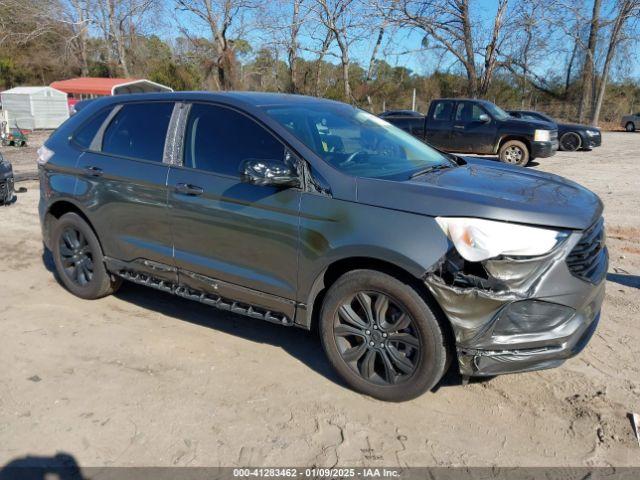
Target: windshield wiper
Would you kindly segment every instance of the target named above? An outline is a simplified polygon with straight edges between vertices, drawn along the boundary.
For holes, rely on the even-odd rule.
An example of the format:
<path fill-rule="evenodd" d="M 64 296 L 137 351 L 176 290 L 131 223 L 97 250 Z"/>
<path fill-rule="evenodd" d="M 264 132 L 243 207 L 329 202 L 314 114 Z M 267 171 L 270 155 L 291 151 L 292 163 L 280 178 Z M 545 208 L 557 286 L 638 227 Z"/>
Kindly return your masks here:
<path fill-rule="evenodd" d="M 431 172 L 444 169 L 453 168 L 453 165 L 447 164 L 437 164 L 415 172 L 408 178 L 412 179 L 425 174 Z"/>

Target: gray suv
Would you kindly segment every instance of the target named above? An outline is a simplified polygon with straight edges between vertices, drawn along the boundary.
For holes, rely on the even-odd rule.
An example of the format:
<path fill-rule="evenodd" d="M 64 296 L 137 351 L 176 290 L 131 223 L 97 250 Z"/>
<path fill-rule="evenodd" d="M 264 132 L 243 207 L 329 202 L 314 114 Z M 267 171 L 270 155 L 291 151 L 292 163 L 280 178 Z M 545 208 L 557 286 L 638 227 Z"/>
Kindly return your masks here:
<path fill-rule="evenodd" d="M 398 401 L 414 398 L 437 384 L 452 360 L 463 378 L 555 367 L 584 348 L 596 328 L 602 304 L 607 263 L 601 201 L 592 192 L 560 177 L 503 164 L 442 153 L 379 118 L 349 105 L 310 97 L 259 93 L 181 93 L 116 96 L 93 101 L 59 128 L 39 151 L 41 196 L 39 206 L 44 242 L 52 253 L 60 280 L 69 291 L 88 300 L 114 293 L 124 279 L 260 320 L 307 329 L 317 328 L 328 359 L 342 379 L 354 389 L 380 399 Z"/>

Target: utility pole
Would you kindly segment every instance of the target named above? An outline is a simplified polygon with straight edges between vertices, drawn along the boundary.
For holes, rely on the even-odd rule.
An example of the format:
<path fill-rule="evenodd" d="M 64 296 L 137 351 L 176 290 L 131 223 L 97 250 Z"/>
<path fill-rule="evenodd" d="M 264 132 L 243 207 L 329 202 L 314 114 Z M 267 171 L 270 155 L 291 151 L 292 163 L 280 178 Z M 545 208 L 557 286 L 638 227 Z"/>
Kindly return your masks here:
<path fill-rule="evenodd" d="M 415 111 L 416 109 L 416 90 L 414 87 L 413 91 L 412 100 L 412 110 Z"/>

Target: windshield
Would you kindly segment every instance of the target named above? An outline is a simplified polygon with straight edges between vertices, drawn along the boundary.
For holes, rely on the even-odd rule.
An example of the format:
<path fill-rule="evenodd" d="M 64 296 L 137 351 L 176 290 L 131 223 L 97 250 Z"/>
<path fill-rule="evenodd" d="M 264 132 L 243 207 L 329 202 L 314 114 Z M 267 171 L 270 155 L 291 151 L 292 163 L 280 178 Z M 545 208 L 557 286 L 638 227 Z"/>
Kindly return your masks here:
<path fill-rule="evenodd" d="M 406 179 L 416 172 L 443 165 L 453 166 L 452 162 L 443 154 L 380 118 L 351 106 L 338 104 L 315 104 L 300 106 L 274 106 L 264 107 L 267 114 L 289 130 L 302 142 L 325 161 L 341 171 L 350 175 L 375 178 Z"/>
<path fill-rule="evenodd" d="M 491 102 L 483 102 L 483 105 L 495 119 L 502 120 L 507 120 L 511 116 L 505 111 Z"/>

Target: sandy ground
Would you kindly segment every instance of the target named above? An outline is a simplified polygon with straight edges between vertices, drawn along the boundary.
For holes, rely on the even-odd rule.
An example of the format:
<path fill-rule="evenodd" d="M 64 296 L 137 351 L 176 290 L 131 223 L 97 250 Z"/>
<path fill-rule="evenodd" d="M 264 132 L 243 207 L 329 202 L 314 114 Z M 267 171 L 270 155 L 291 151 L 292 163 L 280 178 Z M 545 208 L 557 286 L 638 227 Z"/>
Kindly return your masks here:
<path fill-rule="evenodd" d="M 73 456 L 81 466 L 136 465 L 268 466 L 442 466 L 568 466 L 627 465 L 640 466 L 640 448 L 633 435 L 627 412 L 640 410 L 640 150 L 640 134 L 605 133 L 604 146 L 592 152 L 560 153 L 534 167 L 574 179 L 597 192 L 605 202 L 611 260 L 603 318 L 595 337 L 583 353 L 555 370 L 504 376 L 461 387 L 452 376 L 438 391 L 404 404 L 387 404 L 356 394 L 339 383 L 326 362 L 317 339 L 304 331 L 279 327 L 226 313 L 128 283 L 114 296 L 90 303 L 67 293 L 54 279 L 50 260 L 43 256 L 37 213 L 37 182 L 19 183 L 28 188 L 14 205 L 0 209 L 0 463 L 27 455 L 49 456 L 61 451 Z M 34 167 L 28 150 L 2 149 L 20 172 Z"/>

